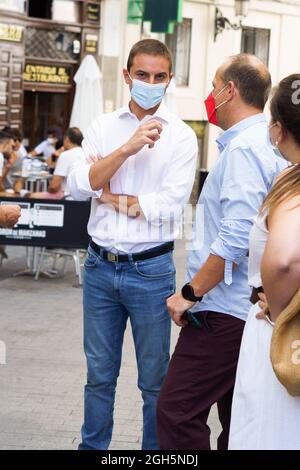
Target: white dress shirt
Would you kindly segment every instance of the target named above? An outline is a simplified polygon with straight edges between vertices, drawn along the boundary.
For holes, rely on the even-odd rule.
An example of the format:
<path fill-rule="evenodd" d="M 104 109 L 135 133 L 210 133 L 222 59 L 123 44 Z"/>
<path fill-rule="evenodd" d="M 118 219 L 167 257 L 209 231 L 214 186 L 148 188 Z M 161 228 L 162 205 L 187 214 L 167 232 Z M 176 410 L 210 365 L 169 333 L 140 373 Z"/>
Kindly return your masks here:
<path fill-rule="evenodd" d="M 72 196 L 78 200 L 92 197 L 91 213 L 88 225 L 88 231 L 94 242 L 109 250 L 127 253 L 139 252 L 175 239 L 179 232 L 179 225 L 184 206 L 188 202 L 194 180 L 198 150 L 196 136 L 192 129 L 175 115 L 169 112 L 165 105 L 161 104 L 154 116 L 148 115 L 140 121 L 130 110 L 129 105 L 112 113 L 101 115 L 88 130 L 82 145 L 86 156 L 97 155 L 104 158 L 127 142 L 140 125 L 154 119 L 160 120 L 163 127 L 160 138 L 151 150 L 147 145 L 143 147 L 136 155 L 130 156 L 113 176 L 110 182 L 110 191 L 115 194 L 131 195 L 137 197 L 144 215 L 134 218 L 130 218 L 125 214 L 117 212 L 111 205 L 98 203 L 97 198 L 101 195 L 101 191 L 93 191 L 90 186 L 89 175 L 90 165 L 85 165 L 77 168 L 69 175 L 69 186 Z"/>
<path fill-rule="evenodd" d="M 81 164 L 85 163 L 85 156 L 83 151 L 81 147 L 77 146 L 65 151 L 61 153 L 57 161 L 54 173 L 54 175 L 64 177 L 64 180 L 62 181 L 61 188 L 65 193 L 70 193 L 67 183 L 67 177 L 77 165 L 81 163 Z"/>
<path fill-rule="evenodd" d="M 10 188 L 13 187 L 15 181 L 12 175 L 15 173 L 21 172 L 22 170 L 23 161 L 26 157 L 27 156 L 27 152 L 24 146 L 21 144 L 20 148 L 18 149 L 16 153 L 17 155 L 17 159 L 12 167 L 7 173 L 5 182 L 5 186 Z"/>
<path fill-rule="evenodd" d="M 35 147 L 34 149 L 37 153 L 37 155 L 38 155 L 42 154 L 44 157 L 46 159 L 52 155 L 55 151 L 55 147 L 54 145 L 49 143 L 48 139 L 45 139 L 45 140 Z"/>

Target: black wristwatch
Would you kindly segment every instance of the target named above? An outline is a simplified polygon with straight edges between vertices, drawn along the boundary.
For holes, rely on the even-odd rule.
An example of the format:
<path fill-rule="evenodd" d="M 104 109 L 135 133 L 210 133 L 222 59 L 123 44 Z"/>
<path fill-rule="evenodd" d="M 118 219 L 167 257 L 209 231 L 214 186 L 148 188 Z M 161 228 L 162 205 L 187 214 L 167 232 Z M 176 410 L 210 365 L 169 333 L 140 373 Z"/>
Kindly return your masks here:
<path fill-rule="evenodd" d="M 198 301 L 199 302 L 202 300 L 203 296 L 199 297 L 196 296 L 194 292 L 194 290 L 191 284 L 189 282 L 182 287 L 181 293 L 183 298 L 189 301 L 196 302 Z"/>

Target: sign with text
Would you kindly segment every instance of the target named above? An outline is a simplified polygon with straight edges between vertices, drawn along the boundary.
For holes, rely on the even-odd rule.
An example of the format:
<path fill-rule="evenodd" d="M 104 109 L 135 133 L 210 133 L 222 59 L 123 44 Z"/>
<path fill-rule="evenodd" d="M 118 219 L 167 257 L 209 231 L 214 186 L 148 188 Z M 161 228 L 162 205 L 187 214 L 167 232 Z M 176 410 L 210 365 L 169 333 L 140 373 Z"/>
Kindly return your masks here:
<path fill-rule="evenodd" d="M 96 54 L 97 53 L 98 45 L 98 35 L 88 34 L 85 36 L 85 52 L 94 53 Z"/>
<path fill-rule="evenodd" d="M 3 40 L 15 42 L 22 42 L 23 38 L 23 27 L 15 25 L 10 24 L 0 23 L 0 40 Z"/>
<path fill-rule="evenodd" d="M 87 20 L 93 22 L 99 22 L 100 20 L 100 5 L 98 4 L 92 3 L 88 3 L 87 6 Z"/>
<path fill-rule="evenodd" d="M 70 201 L 66 200 L 56 201 L 45 199 L 41 200 L 25 198 L 21 199 L 1 197 L 0 204 L 18 204 L 21 208 L 21 216 L 17 224 L 12 228 L 6 228 L 0 227 L 0 244 L 9 245 L 34 246 L 41 246 L 65 248 L 87 248 L 89 241 L 89 237 L 87 231 L 87 224 L 90 212 L 90 201 Z"/>
<path fill-rule="evenodd" d="M 27 63 L 23 74 L 23 78 L 24 82 L 39 83 L 49 84 L 64 85 L 71 85 L 71 67 L 33 64 Z"/>

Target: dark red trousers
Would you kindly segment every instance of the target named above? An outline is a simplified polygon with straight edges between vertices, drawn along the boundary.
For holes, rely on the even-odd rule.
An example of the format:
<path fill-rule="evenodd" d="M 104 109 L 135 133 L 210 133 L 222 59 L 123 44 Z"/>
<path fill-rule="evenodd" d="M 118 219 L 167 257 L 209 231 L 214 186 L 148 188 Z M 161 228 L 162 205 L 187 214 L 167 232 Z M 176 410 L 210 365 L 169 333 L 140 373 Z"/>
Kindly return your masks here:
<path fill-rule="evenodd" d="M 232 398 L 241 339 L 245 322 L 230 315 L 210 311 L 208 312 L 201 312 L 202 328 L 198 329 L 190 323 L 182 329 L 159 396 L 157 412 L 158 434 L 158 441 L 161 450 L 210 450 L 210 430 L 207 424 L 208 416 L 212 405 L 217 403 L 218 413 L 222 427 L 222 431 L 218 439 L 218 450 L 224 450 L 228 448 L 228 443 Z"/>

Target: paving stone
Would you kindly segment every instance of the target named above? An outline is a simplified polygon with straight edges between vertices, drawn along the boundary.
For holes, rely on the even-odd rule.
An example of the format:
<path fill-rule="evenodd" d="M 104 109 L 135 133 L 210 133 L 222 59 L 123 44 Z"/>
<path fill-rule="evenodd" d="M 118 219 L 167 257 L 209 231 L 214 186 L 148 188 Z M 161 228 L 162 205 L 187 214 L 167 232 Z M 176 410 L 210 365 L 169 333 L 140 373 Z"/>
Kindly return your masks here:
<path fill-rule="evenodd" d="M 82 289 L 71 287 L 74 283 L 74 270 L 70 262 L 66 276 L 62 279 L 50 279 L 42 278 L 37 282 L 30 276 L 11 277 L 12 273 L 25 267 L 25 249 L 21 247 L 7 247 L 9 257 L 0 269 L 0 340 L 6 343 L 6 365 L 0 365 L 0 449 L 76 449 L 80 441 L 80 432 L 83 416 L 83 392 L 86 376 L 86 365 L 82 344 Z M 137 372 L 134 348 L 129 324 L 125 334 L 122 366 L 117 388 L 115 410 L 115 427 L 110 448 L 122 450 L 139 449 L 141 445 L 142 413 L 142 401 L 137 385 Z M 183 242 L 178 242 L 175 251 L 175 259 L 179 286 L 183 283 L 186 253 Z M 211 420 L 213 447 L 220 428 L 214 407 Z M 175 326 L 172 331 L 172 348 L 174 348 L 179 330 Z"/>

